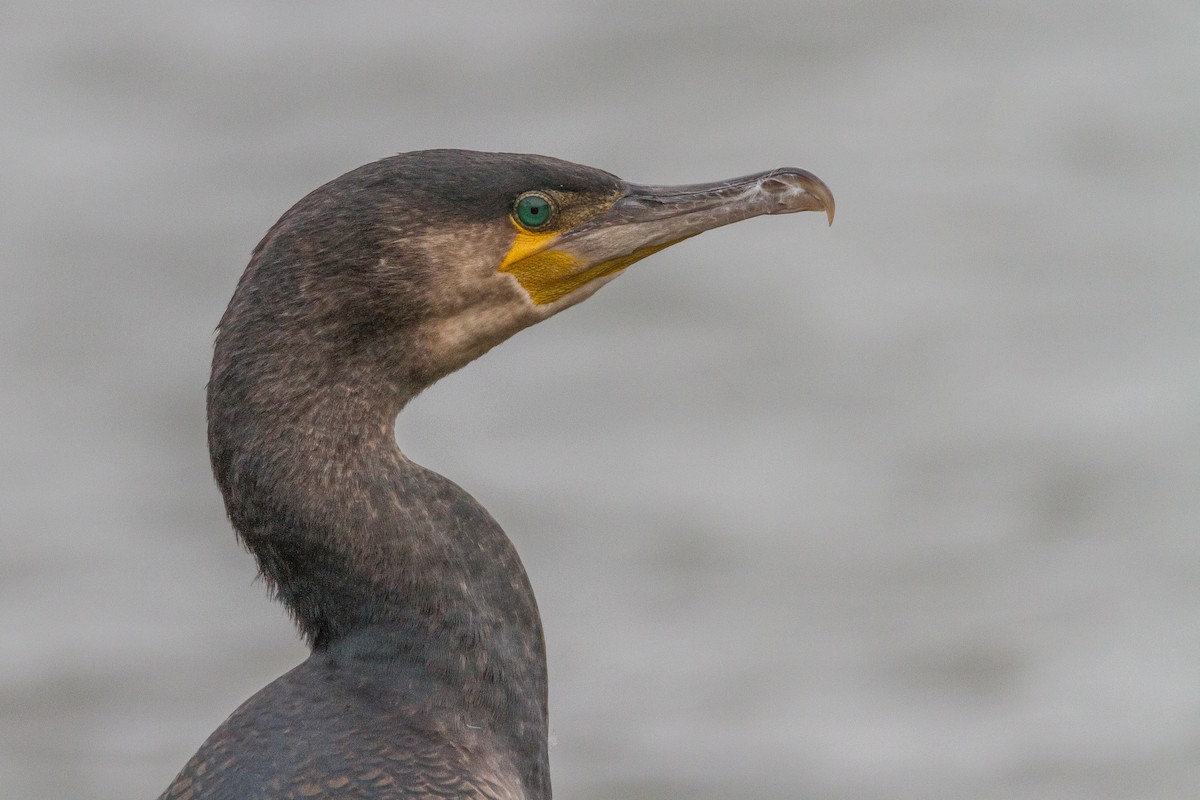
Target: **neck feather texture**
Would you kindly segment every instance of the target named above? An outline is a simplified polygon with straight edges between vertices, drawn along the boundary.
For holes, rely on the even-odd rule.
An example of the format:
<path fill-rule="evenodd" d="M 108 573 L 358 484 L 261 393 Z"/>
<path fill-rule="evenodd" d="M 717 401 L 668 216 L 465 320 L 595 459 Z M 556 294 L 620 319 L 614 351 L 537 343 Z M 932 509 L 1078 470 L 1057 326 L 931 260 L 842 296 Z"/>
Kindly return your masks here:
<path fill-rule="evenodd" d="M 527 787 L 548 798 L 546 675 L 542 630 L 530 584 L 513 546 L 494 519 L 460 486 L 404 458 L 393 439 L 394 416 L 421 385 L 383 375 L 410 375 L 390 353 L 363 351 L 333 358 L 322 355 L 320 347 L 276 347 L 272 335 L 249 336 L 236 316 L 228 315 L 219 332 L 209 393 L 209 443 L 214 472 L 235 529 L 314 650 L 353 656 L 341 663 L 370 664 L 373 671 L 393 669 L 399 682 L 420 674 L 431 684 L 457 687 L 461 713 L 509 738 Z"/>

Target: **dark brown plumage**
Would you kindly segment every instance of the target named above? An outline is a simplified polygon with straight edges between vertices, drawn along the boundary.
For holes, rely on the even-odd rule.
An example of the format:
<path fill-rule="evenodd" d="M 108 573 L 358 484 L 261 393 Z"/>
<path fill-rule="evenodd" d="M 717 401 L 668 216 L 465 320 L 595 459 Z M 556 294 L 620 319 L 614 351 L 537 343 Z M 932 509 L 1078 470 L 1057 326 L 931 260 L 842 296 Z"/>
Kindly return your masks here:
<path fill-rule="evenodd" d="M 779 170 L 735 182 L 675 188 L 633 186 L 599 170 L 537 156 L 433 151 L 399 155 L 360 168 L 316 190 L 287 212 L 258 246 L 219 327 L 208 396 L 209 442 L 213 468 L 233 526 L 312 647 L 311 657 L 248 700 L 206 741 L 161 798 L 173 800 L 276 798 L 550 798 L 547 752 L 547 683 L 542 630 L 531 587 L 513 546 L 490 515 L 460 486 L 405 459 L 393 439 L 394 416 L 422 389 L 518 331 L 582 300 L 637 258 L 707 228 L 760 214 L 833 207 L 825 185 L 800 170 Z M 551 219 L 532 228 L 523 223 L 518 200 L 531 194 Z"/>

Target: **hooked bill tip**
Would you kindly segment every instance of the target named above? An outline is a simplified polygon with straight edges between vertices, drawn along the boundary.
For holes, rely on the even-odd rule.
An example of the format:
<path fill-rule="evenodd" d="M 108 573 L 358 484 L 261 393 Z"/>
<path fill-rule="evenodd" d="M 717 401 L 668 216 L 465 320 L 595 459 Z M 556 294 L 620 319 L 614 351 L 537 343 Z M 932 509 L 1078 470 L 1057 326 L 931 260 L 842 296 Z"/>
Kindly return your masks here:
<path fill-rule="evenodd" d="M 798 211 L 821 210 L 826 212 L 828 224 L 832 225 L 835 213 L 835 202 L 831 191 L 821 179 L 806 170 L 795 168 L 781 168 L 764 175 L 761 185 L 770 191 L 776 192 L 786 197 L 783 207 L 774 213 L 786 213 Z"/>
<path fill-rule="evenodd" d="M 818 208 L 813 210 L 825 210 L 828 222 L 831 227 L 835 214 L 835 202 L 831 191 L 826 184 L 814 175 L 801 171 L 800 180 L 806 192 L 818 202 Z"/>

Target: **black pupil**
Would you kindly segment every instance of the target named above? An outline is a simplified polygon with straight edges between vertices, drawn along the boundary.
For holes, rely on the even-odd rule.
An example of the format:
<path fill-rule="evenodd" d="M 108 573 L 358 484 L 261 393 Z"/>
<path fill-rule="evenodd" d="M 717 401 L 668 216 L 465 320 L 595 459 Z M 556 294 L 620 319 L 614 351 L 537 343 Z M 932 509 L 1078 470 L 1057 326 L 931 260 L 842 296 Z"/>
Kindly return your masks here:
<path fill-rule="evenodd" d="M 538 196 L 527 196 L 520 199 L 517 205 L 517 215 L 521 221 L 530 226 L 539 226 L 548 221 L 551 205 L 546 199 Z"/>

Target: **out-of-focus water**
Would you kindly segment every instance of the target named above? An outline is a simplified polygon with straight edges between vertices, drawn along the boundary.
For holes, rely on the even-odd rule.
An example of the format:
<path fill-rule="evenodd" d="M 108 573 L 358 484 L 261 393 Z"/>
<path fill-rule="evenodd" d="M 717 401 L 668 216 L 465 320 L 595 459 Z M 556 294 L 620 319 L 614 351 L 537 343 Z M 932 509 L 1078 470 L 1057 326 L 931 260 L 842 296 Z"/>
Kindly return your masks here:
<path fill-rule="evenodd" d="M 423 395 L 397 424 L 402 448 L 477 494 L 517 541 L 539 595 L 550 644 L 555 789 L 562 798 L 1184 798 L 1200 787 L 1200 325 L 1200 8 L 1193 2 L 712 3 L 7 3 L 0 17 L 0 796 L 23 799 L 155 797 L 209 732 L 248 695 L 305 656 L 229 529 L 207 470 L 202 401 L 213 328 L 256 240 L 296 198 L 342 171 L 396 151 L 438 146 L 541 152 L 604 167 L 636 182 L 692 182 L 792 163 L 820 174 L 839 198 L 832 230 L 815 214 L 752 221 L 690 241 L 639 265 L 583 306 L 525 333 Z"/>

